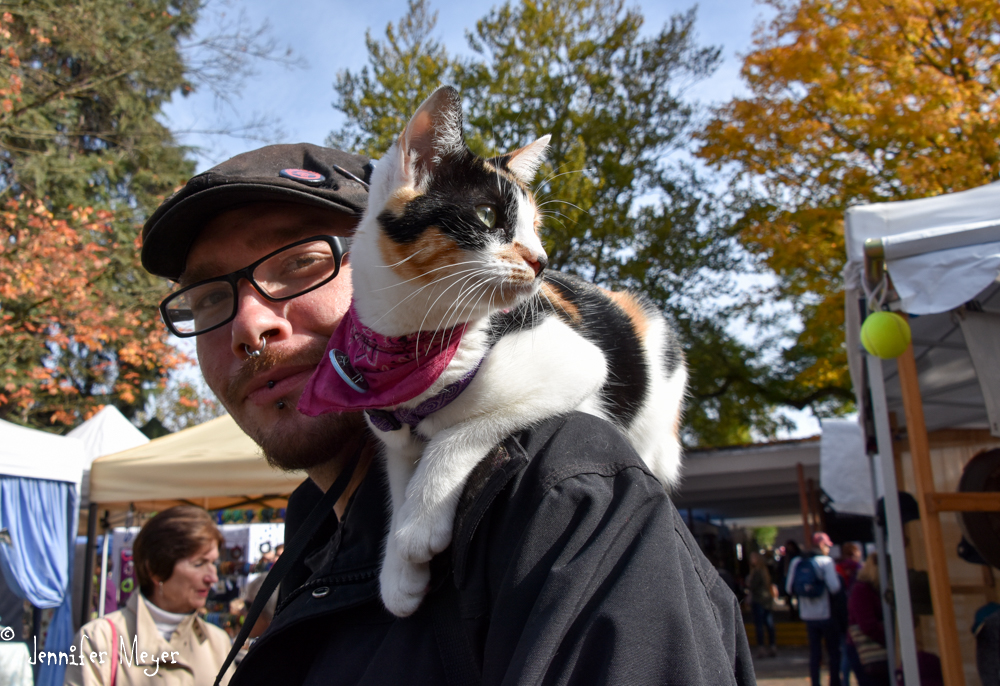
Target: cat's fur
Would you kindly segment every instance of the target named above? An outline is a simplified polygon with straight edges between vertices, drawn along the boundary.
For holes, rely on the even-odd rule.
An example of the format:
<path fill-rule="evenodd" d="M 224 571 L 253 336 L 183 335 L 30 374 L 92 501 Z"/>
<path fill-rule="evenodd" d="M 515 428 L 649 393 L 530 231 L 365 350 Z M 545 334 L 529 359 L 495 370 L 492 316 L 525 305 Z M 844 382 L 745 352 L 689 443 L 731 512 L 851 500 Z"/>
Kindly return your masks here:
<path fill-rule="evenodd" d="M 427 590 L 430 559 L 449 545 L 458 500 L 471 469 L 503 438 L 548 417 L 579 410 L 606 418 L 620 428 L 655 475 L 668 487 L 678 481 L 680 468 L 678 428 L 687 375 L 682 352 L 670 327 L 651 304 L 635 294 L 610 292 L 565 275 L 545 272 L 545 253 L 538 235 L 542 216 L 528 187 L 543 159 L 549 136 L 513 152 L 487 161 L 476 157 L 463 143 L 461 102 L 456 90 L 444 86 L 421 105 L 398 140 L 375 166 L 368 207 L 352 242 L 355 309 L 362 324 L 381 334 L 395 336 L 446 329 L 464 321 L 469 324 L 455 357 L 433 387 L 404 405 L 412 408 L 482 364 L 473 381 L 455 401 L 423 420 L 414 430 L 373 431 L 384 443 L 392 502 L 392 518 L 380 580 L 383 602 L 392 613 L 404 617 L 416 610 Z M 490 230 L 477 215 L 477 207 L 495 207 L 496 227 Z"/>

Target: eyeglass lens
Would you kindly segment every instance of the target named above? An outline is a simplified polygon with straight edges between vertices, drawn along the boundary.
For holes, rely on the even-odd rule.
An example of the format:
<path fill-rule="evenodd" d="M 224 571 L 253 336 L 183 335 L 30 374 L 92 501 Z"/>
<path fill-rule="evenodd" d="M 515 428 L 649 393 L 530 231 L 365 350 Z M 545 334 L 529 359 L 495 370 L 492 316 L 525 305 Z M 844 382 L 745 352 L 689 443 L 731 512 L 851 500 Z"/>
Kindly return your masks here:
<path fill-rule="evenodd" d="M 292 298 L 305 292 L 330 278 L 337 270 L 337 259 L 329 243 L 323 240 L 317 240 L 287 247 L 256 266 L 251 275 L 251 281 L 263 295 L 276 300 Z M 220 325 L 235 315 L 236 309 L 237 285 L 234 278 L 221 277 L 217 280 L 198 284 L 180 291 L 166 301 L 163 308 L 170 327 L 183 336 L 194 335 Z"/>

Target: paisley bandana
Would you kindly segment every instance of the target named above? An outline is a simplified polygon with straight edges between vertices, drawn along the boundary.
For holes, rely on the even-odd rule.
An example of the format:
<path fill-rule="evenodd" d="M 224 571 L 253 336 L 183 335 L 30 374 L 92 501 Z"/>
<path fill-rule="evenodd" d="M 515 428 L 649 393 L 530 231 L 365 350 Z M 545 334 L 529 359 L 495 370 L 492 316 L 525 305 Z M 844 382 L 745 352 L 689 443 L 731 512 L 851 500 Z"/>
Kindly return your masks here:
<path fill-rule="evenodd" d="M 298 403 L 298 410 L 306 415 L 315 416 L 329 412 L 342 412 L 390 408 L 422 395 L 437 380 L 454 357 L 466 328 L 465 323 L 447 331 L 427 332 L 398 337 L 387 337 L 361 325 L 353 303 L 328 343 L 325 357 L 309 380 Z"/>

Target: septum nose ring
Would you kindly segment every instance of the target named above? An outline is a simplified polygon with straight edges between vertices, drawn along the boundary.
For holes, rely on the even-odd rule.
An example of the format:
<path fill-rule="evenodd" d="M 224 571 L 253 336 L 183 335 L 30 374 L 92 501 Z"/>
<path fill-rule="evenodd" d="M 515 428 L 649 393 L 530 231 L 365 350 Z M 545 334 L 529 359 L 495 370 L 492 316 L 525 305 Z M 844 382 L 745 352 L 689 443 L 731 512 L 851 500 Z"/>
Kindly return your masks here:
<path fill-rule="evenodd" d="M 261 336 L 260 341 L 261 344 L 259 349 L 255 350 L 251 350 L 247 344 L 244 344 L 244 349 L 248 357 L 254 359 L 258 358 L 266 347 L 266 337 Z"/>

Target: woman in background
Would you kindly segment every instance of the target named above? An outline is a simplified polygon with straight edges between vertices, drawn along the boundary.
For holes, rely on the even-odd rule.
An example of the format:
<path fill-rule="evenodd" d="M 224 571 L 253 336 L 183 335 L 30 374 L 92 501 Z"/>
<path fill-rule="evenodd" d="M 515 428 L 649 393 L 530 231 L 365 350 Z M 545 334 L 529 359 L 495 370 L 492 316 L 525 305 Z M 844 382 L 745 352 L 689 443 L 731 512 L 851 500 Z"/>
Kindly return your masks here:
<path fill-rule="evenodd" d="M 75 664 L 68 666 L 64 683 L 68 686 L 211 686 L 229 651 L 231 643 L 225 631 L 204 621 L 197 612 L 205 606 L 209 591 L 218 579 L 215 563 L 224 538 L 206 511 L 194 506 L 177 506 L 159 513 L 148 521 L 135 539 L 133 556 L 140 592 L 132 595 L 125 608 L 89 622 L 81 628 L 73 643 L 81 649 Z M 107 654 L 103 660 L 90 658 L 91 652 Z M 230 668 L 221 684 L 227 684 L 232 673 Z"/>
<path fill-rule="evenodd" d="M 772 580 L 764 558 L 757 552 L 751 552 L 749 558 L 751 569 L 746 579 L 746 583 L 750 596 L 752 613 L 754 621 L 758 648 L 757 657 L 773 657 L 777 656 L 775 631 L 773 615 L 773 601 Z M 767 641 L 765 644 L 765 630 L 767 634 Z"/>
<path fill-rule="evenodd" d="M 847 654 L 860 686 L 889 686 L 890 677 L 883 619 L 877 554 L 871 553 L 859 571 L 848 600 L 848 622 L 846 646 Z"/>

